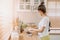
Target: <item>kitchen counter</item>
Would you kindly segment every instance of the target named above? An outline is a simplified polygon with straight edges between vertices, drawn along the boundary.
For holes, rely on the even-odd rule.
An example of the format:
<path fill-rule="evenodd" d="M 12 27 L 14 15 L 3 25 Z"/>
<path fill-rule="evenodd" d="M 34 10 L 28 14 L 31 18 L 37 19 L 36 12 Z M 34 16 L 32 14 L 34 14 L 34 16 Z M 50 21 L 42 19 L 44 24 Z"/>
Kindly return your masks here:
<path fill-rule="evenodd" d="M 50 28 L 51 32 L 50 30 L 50 35 L 60 35 L 60 28 Z"/>

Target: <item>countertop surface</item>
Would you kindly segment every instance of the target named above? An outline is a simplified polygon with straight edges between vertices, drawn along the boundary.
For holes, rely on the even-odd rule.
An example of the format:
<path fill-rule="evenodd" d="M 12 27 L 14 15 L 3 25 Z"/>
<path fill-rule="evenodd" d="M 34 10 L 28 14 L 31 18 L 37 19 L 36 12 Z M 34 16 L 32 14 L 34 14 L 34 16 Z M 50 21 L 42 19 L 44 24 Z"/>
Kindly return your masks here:
<path fill-rule="evenodd" d="M 60 28 L 50 28 L 51 31 L 50 32 L 51 35 L 60 35 Z"/>

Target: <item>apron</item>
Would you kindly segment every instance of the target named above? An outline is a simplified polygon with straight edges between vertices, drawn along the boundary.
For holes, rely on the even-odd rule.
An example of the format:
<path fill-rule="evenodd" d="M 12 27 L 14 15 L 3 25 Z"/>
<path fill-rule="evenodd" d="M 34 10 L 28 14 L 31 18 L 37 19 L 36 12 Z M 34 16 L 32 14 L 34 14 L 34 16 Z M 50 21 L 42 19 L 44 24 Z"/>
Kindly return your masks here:
<path fill-rule="evenodd" d="M 47 36 L 41 37 L 41 40 L 50 40 L 50 36 L 48 34 Z"/>

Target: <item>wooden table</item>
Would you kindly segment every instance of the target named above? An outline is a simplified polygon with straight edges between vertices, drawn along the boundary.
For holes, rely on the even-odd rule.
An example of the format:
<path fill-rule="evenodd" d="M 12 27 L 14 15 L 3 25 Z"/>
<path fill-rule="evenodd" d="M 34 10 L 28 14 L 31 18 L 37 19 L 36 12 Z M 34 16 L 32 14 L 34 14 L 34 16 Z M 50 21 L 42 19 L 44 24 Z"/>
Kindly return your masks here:
<path fill-rule="evenodd" d="M 40 40 L 40 39 L 37 35 L 31 36 L 25 33 L 21 33 L 23 34 L 20 34 L 20 39 L 18 40 Z"/>

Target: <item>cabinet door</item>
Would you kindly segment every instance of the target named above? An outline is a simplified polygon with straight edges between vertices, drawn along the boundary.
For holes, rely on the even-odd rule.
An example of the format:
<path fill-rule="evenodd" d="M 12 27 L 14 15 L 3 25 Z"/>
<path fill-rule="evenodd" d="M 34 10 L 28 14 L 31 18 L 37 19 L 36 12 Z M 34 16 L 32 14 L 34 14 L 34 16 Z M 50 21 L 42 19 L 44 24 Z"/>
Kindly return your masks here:
<path fill-rule="evenodd" d="M 20 4 L 19 2 L 19 8 L 20 12 L 21 10 L 25 11 L 23 10 L 28 11 L 26 10 L 32 11 L 37 10 L 39 3 L 40 5 L 40 0 L 19 0 Z"/>

